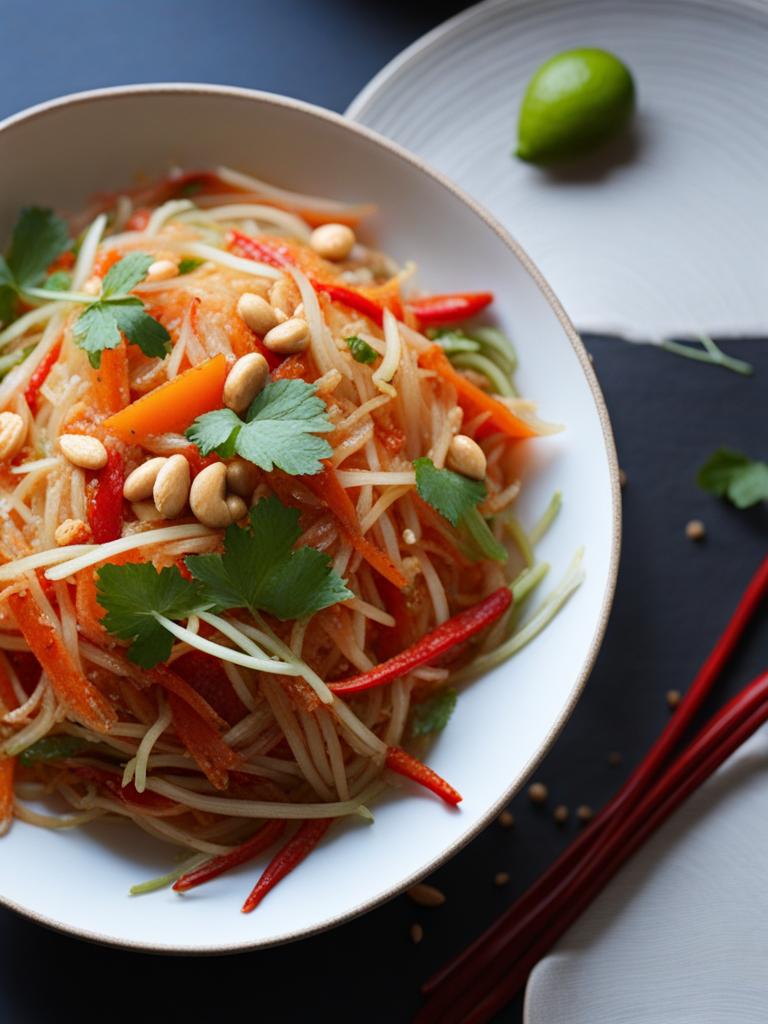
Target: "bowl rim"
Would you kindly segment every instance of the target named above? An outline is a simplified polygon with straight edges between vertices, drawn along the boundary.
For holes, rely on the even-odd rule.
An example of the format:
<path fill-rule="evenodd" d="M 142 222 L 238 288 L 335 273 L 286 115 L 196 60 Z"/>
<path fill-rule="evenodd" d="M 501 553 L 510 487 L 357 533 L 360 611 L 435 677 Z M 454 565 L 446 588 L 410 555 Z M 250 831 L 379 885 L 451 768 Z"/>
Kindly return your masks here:
<path fill-rule="evenodd" d="M 1 134 L 62 108 L 125 97 L 149 98 L 160 95 L 213 95 L 253 101 L 307 114 L 365 138 L 426 175 L 469 207 L 506 245 L 534 281 L 555 314 L 581 366 L 598 413 L 608 465 L 611 488 L 612 522 L 610 556 L 597 624 L 569 696 L 534 755 L 530 757 L 498 799 L 480 817 L 437 856 L 395 885 L 374 893 L 354 908 L 335 914 L 314 925 L 264 939 L 244 940 L 210 946 L 188 946 L 116 938 L 60 921 L 25 907 L 0 893 L 0 905 L 55 931 L 102 945 L 133 951 L 170 955 L 205 956 L 251 952 L 317 935 L 355 918 L 398 895 L 450 859 L 479 834 L 512 798 L 550 749 L 575 708 L 593 668 L 604 637 L 616 589 L 621 542 L 622 518 L 618 460 L 613 432 L 607 407 L 589 356 L 579 336 L 547 280 L 519 243 L 484 207 L 443 174 L 395 142 L 345 116 L 307 102 L 271 92 L 217 84 L 178 82 L 159 82 L 115 86 L 76 92 L 36 104 L 0 121 Z"/>

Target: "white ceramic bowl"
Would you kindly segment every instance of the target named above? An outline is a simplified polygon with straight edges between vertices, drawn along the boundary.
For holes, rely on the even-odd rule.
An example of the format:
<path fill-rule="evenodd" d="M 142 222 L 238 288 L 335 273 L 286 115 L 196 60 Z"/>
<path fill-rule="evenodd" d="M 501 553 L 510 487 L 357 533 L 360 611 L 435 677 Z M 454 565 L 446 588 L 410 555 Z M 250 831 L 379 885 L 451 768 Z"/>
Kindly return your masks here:
<path fill-rule="evenodd" d="M 0 237 L 6 238 L 20 206 L 36 202 L 74 211 L 90 194 L 163 173 L 175 164 L 194 169 L 223 163 L 297 190 L 349 200 L 373 200 L 380 210 L 367 229 L 397 260 L 416 259 L 421 286 L 439 291 L 492 289 L 495 315 L 519 348 L 521 392 L 538 400 L 544 416 L 568 425 L 565 433 L 528 444 L 521 517 L 532 523 L 557 488 L 565 494 L 563 512 L 541 548 L 556 580 L 579 545 L 586 547 L 586 582 L 545 632 L 512 661 L 465 688 L 454 717 L 429 754 L 429 762 L 465 795 L 460 810 L 453 812 L 423 792 L 395 791 L 375 807 L 376 824 L 350 823 L 334 830 L 320 848 L 250 916 L 238 912 L 258 868 L 252 864 L 181 899 L 169 891 L 130 899 L 129 885 L 168 870 L 175 851 L 125 826 L 95 825 L 71 832 L 49 832 L 17 823 L 0 843 L 0 902 L 41 922 L 96 941 L 157 951 L 212 952 L 242 950 L 293 939 L 336 924 L 399 892 L 455 852 L 496 814 L 546 751 L 573 708 L 594 661 L 606 624 L 617 572 L 620 520 L 616 456 L 606 409 L 585 351 L 549 287 L 515 242 L 478 206 L 412 156 L 376 135 L 321 109 L 267 94 L 211 86 L 157 85 L 90 92 L 36 107 L 0 124 Z"/>

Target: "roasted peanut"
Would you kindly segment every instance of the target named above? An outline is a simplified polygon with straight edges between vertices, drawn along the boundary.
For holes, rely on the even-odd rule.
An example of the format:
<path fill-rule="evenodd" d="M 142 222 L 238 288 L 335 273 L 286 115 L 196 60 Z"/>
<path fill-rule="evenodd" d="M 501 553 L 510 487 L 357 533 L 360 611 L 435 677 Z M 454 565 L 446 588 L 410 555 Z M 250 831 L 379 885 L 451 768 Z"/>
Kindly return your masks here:
<path fill-rule="evenodd" d="M 249 328 L 261 337 L 279 323 L 275 311 L 270 303 L 260 295 L 252 292 L 246 292 L 241 295 L 237 304 L 237 310 L 238 314 Z"/>
<path fill-rule="evenodd" d="M 160 515 L 166 518 L 173 518 L 179 515 L 186 505 L 190 490 L 190 469 L 188 460 L 181 454 L 175 454 L 166 460 L 157 473 L 152 492 L 155 505 Z"/>
<path fill-rule="evenodd" d="M 226 497 L 226 503 L 230 513 L 233 522 L 236 522 L 244 517 L 247 513 L 248 507 L 243 499 L 239 495 L 231 494 Z"/>
<path fill-rule="evenodd" d="M 107 462 L 107 451 L 104 445 L 98 438 L 83 434 L 61 434 L 58 440 L 59 447 L 62 453 L 69 462 L 83 469 L 96 470 L 103 468 Z"/>
<path fill-rule="evenodd" d="M 136 519 L 142 522 L 155 522 L 162 518 L 155 505 L 153 500 L 146 500 L 132 503 L 131 507 Z"/>
<path fill-rule="evenodd" d="M 246 411 L 254 399 L 263 389 L 269 378 L 269 366 L 264 356 L 260 353 L 247 353 L 238 359 L 231 368 L 225 381 L 223 393 L 224 405 L 239 414 Z"/>
<path fill-rule="evenodd" d="M 158 473 L 168 460 L 164 457 L 157 457 L 148 460 L 130 473 L 124 482 L 123 493 L 124 498 L 130 502 L 138 502 L 148 500 L 152 495 L 154 486 Z"/>
<path fill-rule="evenodd" d="M 226 482 L 229 491 L 247 501 L 251 498 L 258 482 L 258 470 L 252 463 L 240 458 L 235 458 L 227 465 Z"/>
<path fill-rule="evenodd" d="M 222 461 L 206 467 L 195 477 L 190 490 L 189 499 L 192 512 L 202 524 L 211 528 L 224 528 L 232 522 L 232 514 L 226 500 L 226 481 L 227 467 Z"/>
<path fill-rule="evenodd" d="M 18 414 L 11 412 L 1 412 L 0 417 L 0 460 L 11 459 L 20 452 L 26 439 L 27 429 L 24 419 Z"/>
<path fill-rule="evenodd" d="M 292 354 L 305 350 L 309 343 L 309 331 L 307 322 L 300 318 L 291 318 L 270 330 L 263 340 L 264 344 L 269 350 L 282 355 Z"/>
<path fill-rule="evenodd" d="M 476 480 L 483 480 L 485 476 L 487 463 L 485 454 L 480 446 L 472 439 L 466 435 L 458 434 L 452 438 L 449 447 L 446 462 L 447 467 L 455 472 Z"/>
<path fill-rule="evenodd" d="M 56 527 L 54 534 L 55 543 L 59 546 L 65 546 L 86 543 L 91 540 L 91 531 L 87 524 L 79 519 L 68 518 Z"/>
<path fill-rule="evenodd" d="M 286 317 L 290 317 L 297 305 L 300 299 L 299 291 L 292 279 L 287 277 L 283 277 L 277 281 L 271 287 L 269 293 L 269 300 L 276 313 L 282 313 Z"/>
<path fill-rule="evenodd" d="M 161 259 L 152 263 L 147 270 L 146 280 L 149 282 L 156 282 L 170 279 L 178 275 L 178 267 L 176 263 L 169 259 Z"/>
<path fill-rule="evenodd" d="M 310 236 L 310 246 L 323 258 L 330 261 L 343 261 L 348 257 L 356 241 L 355 235 L 351 228 L 346 225 L 337 223 L 329 223 L 317 227 Z"/>

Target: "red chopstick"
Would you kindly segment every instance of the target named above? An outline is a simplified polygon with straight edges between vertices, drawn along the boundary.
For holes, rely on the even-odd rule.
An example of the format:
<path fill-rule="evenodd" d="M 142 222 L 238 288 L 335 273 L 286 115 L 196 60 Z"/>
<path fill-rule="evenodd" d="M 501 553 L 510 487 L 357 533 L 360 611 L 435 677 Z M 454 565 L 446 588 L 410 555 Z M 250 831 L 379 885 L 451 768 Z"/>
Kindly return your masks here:
<path fill-rule="evenodd" d="M 703 783 L 768 717 L 768 672 L 764 672 L 714 716 L 658 782 L 647 792 L 590 860 L 551 894 L 554 912 L 545 931 L 528 938 L 534 940 L 521 958 L 512 964 L 506 956 L 491 961 L 485 972 L 474 977 L 472 984 L 461 993 L 439 1017 L 419 1016 L 418 1021 L 439 1020 L 441 1024 L 484 1024 L 523 987 L 531 969 L 573 923 L 624 863 L 691 793 Z"/>
<path fill-rule="evenodd" d="M 619 792 L 570 847 L 512 907 L 460 955 L 450 962 L 424 986 L 425 993 L 435 993 L 418 1019 L 424 1021 L 443 1019 L 438 1013 L 456 1005 L 459 995 L 487 965 L 503 952 L 504 965 L 509 965 L 526 950 L 531 940 L 547 923 L 551 905 L 549 894 L 565 879 L 593 860 L 595 846 L 622 824 L 620 814 L 627 815 L 648 789 L 703 702 L 768 589 L 768 558 L 766 558 L 750 582 L 723 634 L 708 657 L 674 716 L 644 759 Z"/>

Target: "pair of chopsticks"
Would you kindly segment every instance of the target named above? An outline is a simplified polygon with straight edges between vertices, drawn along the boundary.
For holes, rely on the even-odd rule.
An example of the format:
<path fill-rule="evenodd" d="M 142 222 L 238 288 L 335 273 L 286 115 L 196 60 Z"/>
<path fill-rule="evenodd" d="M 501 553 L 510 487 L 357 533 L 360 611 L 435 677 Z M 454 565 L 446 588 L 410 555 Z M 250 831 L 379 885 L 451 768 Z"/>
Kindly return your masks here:
<path fill-rule="evenodd" d="M 664 731 L 620 790 L 548 870 L 484 933 L 429 980 L 422 990 L 430 997 L 416 1017 L 417 1024 L 485 1024 L 524 986 L 530 971 L 595 898 L 622 865 L 694 790 L 700 786 L 768 717 L 768 672 L 764 672 L 714 715 L 676 759 L 670 760 L 768 591 L 768 557 L 751 580 L 729 622 Z"/>

